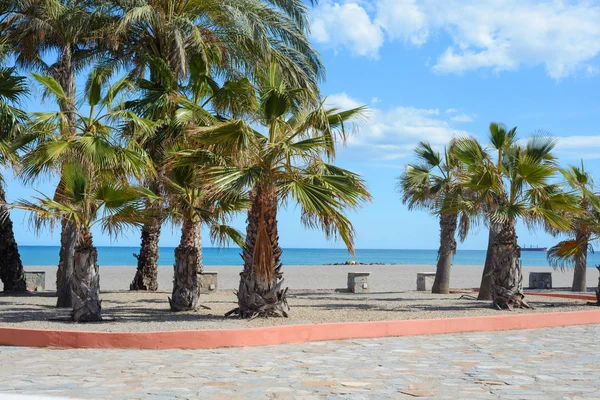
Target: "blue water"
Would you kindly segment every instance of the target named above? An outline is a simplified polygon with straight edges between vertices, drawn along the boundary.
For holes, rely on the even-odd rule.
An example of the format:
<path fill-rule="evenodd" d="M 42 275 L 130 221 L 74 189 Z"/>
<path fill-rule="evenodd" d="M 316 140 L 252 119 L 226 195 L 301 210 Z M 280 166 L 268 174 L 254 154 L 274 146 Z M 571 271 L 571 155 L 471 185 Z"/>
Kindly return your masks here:
<path fill-rule="evenodd" d="M 354 259 L 360 262 L 371 263 L 375 262 L 390 264 L 435 264 L 437 260 L 437 250 L 392 250 L 358 249 Z M 331 263 L 341 263 L 351 259 L 346 250 L 340 249 L 291 249 L 283 249 L 282 262 L 286 265 L 319 265 Z M 19 246 L 22 259 L 24 265 L 35 266 L 52 266 L 57 265 L 58 261 L 59 248 L 52 246 Z M 136 260 L 132 254 L 139 252 L 139 247 L 98 247 L 99 259 L 99 266 L 137 266 Z M 241 265 L 240 248 L 203 248 L 204 265 L 210 266 L 229 265 Z M 486 250 L 458 250 L 454 259 L 454 265 L 484 265 Z M 547 266 L 546 252 L 522 252 L 523 266 Z M 161 247 L 160 252 L 159 264 L 170 266 L 174 263 L 173 247 Z M 600 263 L 600 254 L 588 254 L 588 268 Z"/>

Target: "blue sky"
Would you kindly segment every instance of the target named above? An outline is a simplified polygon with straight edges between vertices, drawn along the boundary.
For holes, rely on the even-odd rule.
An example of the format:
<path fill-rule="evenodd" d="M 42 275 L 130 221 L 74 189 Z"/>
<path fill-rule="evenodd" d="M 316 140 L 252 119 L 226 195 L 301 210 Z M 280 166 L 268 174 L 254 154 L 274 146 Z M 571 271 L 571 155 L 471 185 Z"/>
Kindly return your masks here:
<path fill-rule="evenodd" d="M 409 211 L 402 204 L 395 187 L 397 177 L 412 158 L 411 150 L 418 141 L 425 140 L 440 148 L 455 134 L 468 133 L 485 141 L 487 128 L 491 120 L 517 126 L 521 138 L 541 130 L 558 137 L 557 153 L 564 165 L 578 163 L 583 157 L 587 169 L 600 177 L 600 102 L 596 99 L 600 89 L 600 24 L 600 3 L 595 1 L 449 0 L 323 0 L 311 11 L 312 41 L 321 54 L 328 73 L 321 90 L 331 105 L 349 107 L 365 104 L 370 107 L 370 119 L 360 125 L 360 131 L 339 154 L 338 163 L 363 175 L 375 200 L 350 217 L 358 232 L 356 248 L 382 248 L 433 249 L 438 247 L 438 226 L 436 218 L 425 212 Z M 302 228 L 297 210 L 292 205 L 280 213 L 280 242 L 283 247 L 341 248 L 341 243 L 328 242 L 321 233 Z M 49 245 L 58 244 L 59 232 L 36 235 L 27 227 L 27 216 L 16 210 L 13 215 L 18 243 Z M 542 232 L 531 232 L 520 225 L 518 232 L 520 243 L 549 246 L 557 241 Z M 139 245 L 139 232 L 131 232 L 115 241 L 96 231 L 96 245 Z M 30 196 L 34 191 L 5 174 L 9 200 Z M 482 225 L 458 249 L 486 249 L 487 230 Z M 165 246 L 176 246 L 179 239 L 178 228 L 166 227 L 160 243 Z M 46 108 L 36 96 L 27 102 L 28 111 Z M 52 194 L 55 182 L 48 180 L 39 183 L 39 190 Z M 241 216 L 234 224 L 243 230 L 245 217 Z"/>

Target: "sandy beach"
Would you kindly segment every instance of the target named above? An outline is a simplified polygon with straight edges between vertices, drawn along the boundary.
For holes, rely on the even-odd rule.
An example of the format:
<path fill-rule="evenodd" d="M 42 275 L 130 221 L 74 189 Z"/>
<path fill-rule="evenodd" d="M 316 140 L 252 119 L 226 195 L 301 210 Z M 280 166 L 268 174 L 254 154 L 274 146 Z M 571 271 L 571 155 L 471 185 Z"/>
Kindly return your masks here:
<path fill-rule="evenodd" d="M 168 299 L 171 289 L 172 267 L 159 268 L 159 291 L 153 293 L 128 291 L 129 283 L 135 271 L 135 267 L 102 267 L 101 272 L 103 323 L 76 324 L 69 321 L 69 309 L 55 309 L 56 300 L 54 291 L 55 267 L 27 267 L 26 271 L 46 271 L 46 292 L 13 296 L 0 294 L 0 326 L 49 329 L 78 329 L 112 331 L 140 331 L 237 328 L 291 324 L 435 318 L 447 318 L 461 316 L 493 315 L 510 312 L 493 310 L 489 301 L 477 301 L 472 298 L 461 298 L 463 294 L 437 295 L 416 291 L 416 272 L 436 270 L 433 265 L 392 265 L 384 266 L 292 266 L 283 268 L 286 283 L 289 287 L 288 302 L 291 308 L 288 318 L 255 319 L 250 321 L 223 317 L 226 312 L 237 306 L 234 291 L 238 284 L 240 266 L 208 267 L 204 270 L 218 272 L 219 290 L 200 296 L 203 307 L 194 312 L 173 313 L 169 311 Z M 527 300 L 536 310 L 517 310 L 513 313 L 536 313 L 589 310 L 584 301 L 529 296 Z M 453 268 L 452 288 L 473 288 L 478 286 L 482 267 L 457 266 Z M 369 295 L 338 292 L 337 288 L 346 288 L 347 272 L 371 272 L 371 291 Z M 553 271 L 554 289 L 568 288 L 572 278 L 572 271 L 561 272 L 546 268 L 524 268 L 526 283 L 530 271 Z M 589 270 L 588 285 L 590 289 L 597 283 L 597 271 Z"/>
<path fill-rule="evenodd" d="M 416 290 L 416 272 L 435 272 L 435 265 L 402 265 L 313 266 L 283 266 L 285 285 L 292 289 L 333 289 L 346 287 L 347 272 L 370 272 L 371 292 L 392 292 Z M 129 290 L 129 285 L 135 274 L 135 267 L 130 266 L 118 267 L 100 267 L 100 282 L 101 290 L 107 291 L 122 290 Z M 453 266 L 451 280 L 451 288 L 478 288 L 481 280 L 482 266 Z M 218 289 L 237 289 L 239 282 L 239 274 L 242 266 L 207 266 L 203 269 L 208 272 L 218 272 Z M 573 270 L 560 271 L 549 267 L 523 267 L 525 285 L 527 287 L 529 272 L 552 272 L 553 288 L 567 288 L 571 286 L 573 275 Z M 172 289 L 173 267 L 161 266 L 158 272 L 159 290 L 168 291 Z M 38 267 L 33 266 L 24 268 L 28 271 L 46 271 L 46 290 L 55 290 L 55 283 L 56 267 Z M 587 275 L 588 288 L 598 287 L 598 271 L 589 267 Z"/>

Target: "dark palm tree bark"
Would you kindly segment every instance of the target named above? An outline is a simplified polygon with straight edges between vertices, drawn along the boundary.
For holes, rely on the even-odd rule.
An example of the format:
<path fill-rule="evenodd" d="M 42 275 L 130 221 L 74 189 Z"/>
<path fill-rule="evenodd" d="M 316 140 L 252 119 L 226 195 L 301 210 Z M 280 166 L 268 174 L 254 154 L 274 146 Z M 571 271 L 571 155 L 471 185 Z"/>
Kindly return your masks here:
<path fill-rule="evenodd" d="M 201 233 L 201 222 L 187 218 L 183 223 L 181 240 L 179 245 L 175 250 L 175 258 L 173 288 L 172 296 L 169 300 L 170 306 L 172 311 L 183 311 L 196 310 L 198 306 L 198 302 L 200 293 L 199 276 L 202 272 L 203 267 L 202 262 Z"/>
<path fill-rule="evenodd" d="M 248 213 L 246 241 L 242 254 L 244 265 L 243 270 L 240 274 L 240 284 L 238 292 L 238 307 L 225 315 L 237 314 L 242 318 L 251 318 L 257 316 L 288 316 L 283 307 L 287 307 L 286 296 L 287 289 L 281 289 L 283 282 L 280 259 L 282 252 L 278 242 L 277 215 L 277 198 L 275 188 L 270 186 L 256 188 L 251 195 L 252 205 Z"/>
<path fill-rule="evenodd" d="M 493 243 L 496 235 L 499 231 L 502 225 L 491 223 L 490 224 L 488 239 L 488 245 L 487 249 L 485 262 L 481 280 L 479 292 L 478 296 L 478 300 L 492 300 L 492 291 L 493 271 L 494 249 Z"/>
<path fill-rule="evenodd" d="M 141 232 L 141 245 L 139 255 L 137 255 L 137 268 L 136 273 L 130 286 L 130 290 L 158 291 L 158 270 L 159 248 L 159 241 L 163 218 L 163 205 L 159 202 L 154 202 L 151 206 L 154 217 L 143 225 Z M 151 191 L 157 194 L 161 193 L 161 188 L 158 181 L 154 180 L 147 186 Z"/>
<path fill-rule="evenodd" d="M 522 272 L 520 262 L 520 249 L 517 244 L 517 239 L 514 221 L 507 221 L 500 224 L 500 228 L 493 241 L 492 274 L 492 298 L 493 306 L 499 309 L 530 308 L 524 300 L 522 277 Z"/>
<path fill-rule="evenodd" d="M 101 305 L 99 283 L 99 268 L 97 262 L 97 250 L 93 245 L 91 232 L 85 231 L 81 233 L 80 240 L 75 249 L 72 278 L 73 306 L 72 317 L 75 322 L 84 322 L 101 321 Z"/>
<path fill-rule="evenodd" d="M 438 253 L 438 259 L 435 278 L 432 288 L 432 293 L 439 294 L 448 294 L 449 292 L 450 279 L 453 256 L 455 255 L 457 246 L 455 238 L 455 234 L 457 225 L 457 214 L 453 213 L 440 213 L 440 245 Z"/>
<path fill-rule="evenodd" d="M 576 234 L 576 239 L 577 243 L 580 243 L 580 252 L 575 256 L 575 260 L 574 275 L 572 286 L 572 291 L 577 292 L 587 292 L 587 279 L 586 275 L 587 269 L 587 251 L 590 234 L 583 230 L 578 230 Z"/>
<path fill-rule="evenodd" d="M 18 248 L 14 235 L 13 226 L 8 209 L 4 204 L 6 200 L 4 190 L 2 186 L 2 180 L 0 180 L 0 201 L 3 205 L 0 205 L 0 278 L 3 283 L 5 292 L 9 291 L 16 292 L 22 292 L 26 291 L 26 286 L 23 267 Z"/>
<path fill-rule="evenodd" d="M 77 228 L 69 221 L 63 220 L 61 224 L 61 244 L 57 274 L 57 307 L 61 307 L 68 308 L 73 307 L 71 292 L 73 267 L 75 252 L 75 248 L 78 241 Z M 69 102 L 59 102 L 61 112 L 66 113 L 67 120 L 72 131 L 75 129 L 76 120 L 75 109 L 75 72 L 72 60 L 72 50 L 70 45 L 66 45 L 63 49 L 59 62 L 53 71 L 53 74 L 61 86 Z"/>
<path fill-rule="evenodd" d="M 600 306 L 600 277 L 599 275 L 598 283 L 598 287 L 596 289 L 596 293 L 597 301 L 596 305 Z M 600 274 L 600 266 L 595 267 L 598 269 L 598 270 Z"/>

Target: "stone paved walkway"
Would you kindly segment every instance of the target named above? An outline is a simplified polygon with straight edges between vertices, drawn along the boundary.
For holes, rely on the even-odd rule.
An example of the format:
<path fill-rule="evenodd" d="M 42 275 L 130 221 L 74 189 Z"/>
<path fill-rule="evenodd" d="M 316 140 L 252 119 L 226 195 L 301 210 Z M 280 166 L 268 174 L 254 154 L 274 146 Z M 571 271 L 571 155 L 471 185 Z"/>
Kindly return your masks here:
<path fill-rule="evenodd" d="M 352 399 L 421 398 L 444 399 L 600 399 L 600 325 L 548 329 L 359 340 L 349 340 L 263 347 L 208 350 L 67 350 L 0 347 L 0 393 L 14 393 L 87 398 L 124 398 L 165 399 L 177 398 L 250 399 L 258 398 L 295 399 L 345 398 Z"/>

